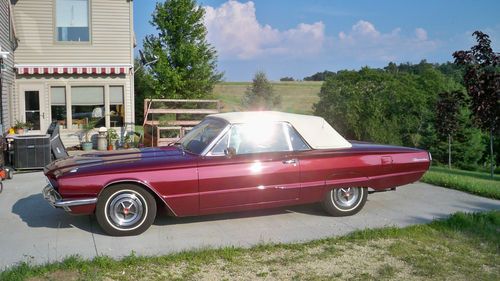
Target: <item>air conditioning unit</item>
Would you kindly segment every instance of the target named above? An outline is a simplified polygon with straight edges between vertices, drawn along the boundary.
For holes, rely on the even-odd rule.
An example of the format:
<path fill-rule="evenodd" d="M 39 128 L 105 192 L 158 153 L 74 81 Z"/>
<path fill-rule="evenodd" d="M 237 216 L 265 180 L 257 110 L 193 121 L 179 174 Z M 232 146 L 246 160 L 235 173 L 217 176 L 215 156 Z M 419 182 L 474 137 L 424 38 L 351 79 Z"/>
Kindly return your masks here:
<path fill-rule="evenodd" d="M 13 139 L 13 164 L 15 169 L 40 169 L 44 167 L 50 163 L 52 159 L 51 154 L 51 150 L 50 135 L 28 135 L 24 136 L 15 136 Z"/>

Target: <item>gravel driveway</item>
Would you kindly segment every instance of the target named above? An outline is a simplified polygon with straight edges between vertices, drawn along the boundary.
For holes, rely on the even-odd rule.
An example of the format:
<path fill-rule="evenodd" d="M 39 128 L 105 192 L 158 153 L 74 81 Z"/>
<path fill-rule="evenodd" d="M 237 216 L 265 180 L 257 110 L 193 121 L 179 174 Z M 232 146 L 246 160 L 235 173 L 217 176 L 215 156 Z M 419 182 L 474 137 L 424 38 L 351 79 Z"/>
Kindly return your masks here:
<path fill-rule="evenodd" d="M 0 195 L 0 270 L 21 261 L 29 261 L 37 264 L 61 260 L 67 256 L 77 254 L 86 258 L 91 258 L 97 255 L 106 255 L 119 258 L 128 255 L 133 251 L 139 255 L 156 255 L 203 247 L 215 247 L 232 245 L 245 247 L 260 243 L 304 241 L 349 233 L 354 230 L 387 226 L 404 226 L 425 223 L 437 218 L 442 218 L 459 211 L 470 212 L 500 209 L 500 201 L 480 197 L 457 191 L 420 183 L 411 184 L 397 189 L 397 191 L 370 194 L 363 210 L 355 216 L 339 218 L 326 216 L 318 205 L 311 205 L 277 209 L 186 218 L 175 218 L 159 215 L 152 227 L 140 236 L 130 237 L 111 237 L 104 235 L 92 216 L 71 216 L 60 210 L 54 209 L 47 204 L 40 193 L 45 184 L 45 179 L 42 172 L 15 174 L 13 180 L 4 181 L 4 191 Z"/>

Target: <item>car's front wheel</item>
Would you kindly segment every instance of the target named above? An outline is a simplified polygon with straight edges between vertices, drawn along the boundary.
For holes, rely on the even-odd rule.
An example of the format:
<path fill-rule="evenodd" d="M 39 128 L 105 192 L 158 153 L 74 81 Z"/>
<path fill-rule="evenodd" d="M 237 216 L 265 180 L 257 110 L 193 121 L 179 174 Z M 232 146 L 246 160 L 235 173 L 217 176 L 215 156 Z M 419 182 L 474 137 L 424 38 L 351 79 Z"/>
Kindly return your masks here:
<path fill-rule="evenodd" d="M 146 190 L 133 184 L 121 184 L 105 188 L 99 196 L 96 208 L 96 219 L 101 227 L 107 234 L 115 236 L 137 235 L 142 233 L 148 229 L 154 221 L 157 208 L 155 198 Z"/>
<path fill-rule="evenodd" d="M 347 187 L 343 188 L 334 188 L 328 191 L 325 195 L 322 205 L 326 212 L 333 216 L 348 216 L 353 215 L 359 212 L 363 207 L 367 199 L 368 192 L 366 187 Z"/>

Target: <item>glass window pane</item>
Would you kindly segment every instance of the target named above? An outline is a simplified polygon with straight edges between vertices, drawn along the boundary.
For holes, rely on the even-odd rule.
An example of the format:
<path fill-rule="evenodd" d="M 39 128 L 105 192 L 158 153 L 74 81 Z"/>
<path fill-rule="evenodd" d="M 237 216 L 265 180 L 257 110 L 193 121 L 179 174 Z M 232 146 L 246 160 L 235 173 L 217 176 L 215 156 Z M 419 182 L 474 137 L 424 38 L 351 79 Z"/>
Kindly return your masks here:
<path fill-rule="evenodd" d="M 37 91 L 25 91 L 25 118 L 26 122 L 30 124 L 32 129 L 35 130 L 40 130 L 40 117 L 39 96 L 39 92 Z"/>
<path fill-rule="evenodd" d="M 232 127 L 229 143 L 229 147 L 235 148 L 236 154 L 264 153 L 265 152 L 275 152 L 290 151 L 289 143 L 283 123 L 278 123 L 264 124 L 260 123 L 258 124 L 250 124 L 236 125 Z"/>
<path fill-rule="evenodd" d="M 56 0 L 56 21 L 57 41 L 89 41 L 89 23 L 88 8 L 89 0 Z"/>
<path fill-rule="evenodd" d="M 40 109 L 39 106 L 39 92 L 37 91 L 25 91 L 25 110 L 29 111 L 33 111 L 33 110 L 37 111 Z"/>
<path fill-rule="evenodd" d="M 292 146 L 294 151 L 298 151 L 309 150 L 310 148 L 308 145 L 293 127 L 289 126 L 288 125 L 289 130 L 289 134 Z"/>
<path fill-rule="evenodd" d="M 66 104 L 65 87 L 51 87 L 51 117 L 53 122 L 56 121 L 59 125 L 63 129 L 67 128 L 66 123 L 66 114 L 67 116 Z"/>
<path fill-rule="evenodd" d="M 73 128 L 79 129 L 84 128 L 87 124 L 91 124 L 95 127 L 100 127 L 105 126 L 104 90 L 104 87 L 72 87 L 71 90 L 72 115 L 73 121 Z"/>
<path fill-rule="evenodd" d="M 213 119 L 206 119 L 196 126 L 186 135 L 179 141 L 184 148 L 189 151 L 194 153 L 199 154 L 219 135 L 226 126 L 226 124 L 224 121 Z"/>
<path fill-rule="evenodd" d="M 228 147 L 228 142 L 230 133 L 226 133 L 224 137 L 220 140 L 219 141 L 212 150 L 210 154 L 214 156 L 225 155 L 225 151 Z"/>
<path fill-rule="evenodd" d="M 123 86 L 110 86 L 110 123 L 111 127 L 121 127 L 123 126 L 124 114 L 123 91 Z"/>

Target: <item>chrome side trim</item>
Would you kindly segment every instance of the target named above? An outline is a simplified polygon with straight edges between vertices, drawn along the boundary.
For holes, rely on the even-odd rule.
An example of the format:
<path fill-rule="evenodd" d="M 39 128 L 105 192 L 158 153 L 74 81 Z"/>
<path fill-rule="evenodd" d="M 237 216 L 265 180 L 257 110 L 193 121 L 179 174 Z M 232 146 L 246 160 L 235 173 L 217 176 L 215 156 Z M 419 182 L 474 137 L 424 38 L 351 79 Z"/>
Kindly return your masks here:
<path fill-rule="evenodd" d="M 68 207 L 84 205 L 93 204 L 97 203 L 97 198 L 90 198 L 86 199 L 71 200 L 63 201 L 59 201 L 54 203 L 54 206 L 57 207 L 62 207 L 60 208 Z"/>
<path fill-rule="evenodd" d="M 92 204 L 94 204 L 97 202 L 97 198 L 88 198 L 72 200 L 63 200 L 60 194 L 54 189 L 50 183 L 48 185 L 44 187 L 43 191 L 42 191 L 44 199 L 52 206 L 58 208 L 63 208 L 67 211 L 70 211 L 69 207 L 76 206 Z"/>

